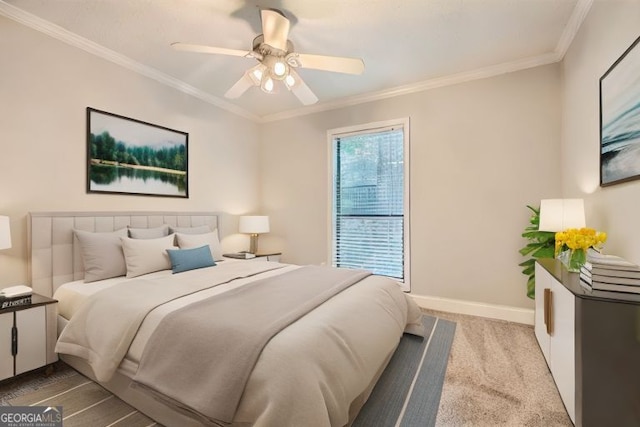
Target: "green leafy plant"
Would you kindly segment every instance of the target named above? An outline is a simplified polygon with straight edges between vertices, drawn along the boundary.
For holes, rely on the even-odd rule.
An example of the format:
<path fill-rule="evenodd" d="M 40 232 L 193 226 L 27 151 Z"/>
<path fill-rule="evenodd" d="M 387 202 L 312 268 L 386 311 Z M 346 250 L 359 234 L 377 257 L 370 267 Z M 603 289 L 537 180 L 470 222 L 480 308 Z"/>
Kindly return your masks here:
<path fill-rule="evenodd" d="M 528 225 L 521 235 L 530 242 L 518 252 L 523 256 L 528 256 L 529 258 L 518 265 L 523 267 L 522 273 L 528 276 L 527 287 L 527 296 L 533 300 L 535 297 L 535 263 L 536 259 L 547 258 L 554 258 L 555 246 L 555 232 L 539 231 L 540 210 L 528 205 L 527 206 L 532 212 Z"/>

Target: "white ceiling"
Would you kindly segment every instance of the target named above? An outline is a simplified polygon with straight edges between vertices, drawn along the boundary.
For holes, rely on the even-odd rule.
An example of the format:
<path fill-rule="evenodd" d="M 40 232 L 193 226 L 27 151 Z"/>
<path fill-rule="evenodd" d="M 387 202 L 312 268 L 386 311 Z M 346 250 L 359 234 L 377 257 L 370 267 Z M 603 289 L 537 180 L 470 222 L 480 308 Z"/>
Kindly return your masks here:
<path fill-rule="evenodd" d="M 347 105 L 559 61 L 594 0 L 218 0 L 0 0 L 0 13 L 53 36 L 199 97 L 221 107 L 258 121 L 270 120 Z M 182 52 L 172 49 L 169 44 L 176 41 L 237 49 L 250 50 L 253 38 L 261 33 L 259 8 L 277 8 L 291 20 L 290 38 L 297 52 L 363 58 L 366 72 L 360 76 L 305 69 L 297 71 L 321 101 L 313 106 L 303 107 L 295 97 L 283 87 L 277 94 L 268 95 L 253 87 L 237 100 L 224 99 L 224 94 L 256 60 L 247 58 Z"/>

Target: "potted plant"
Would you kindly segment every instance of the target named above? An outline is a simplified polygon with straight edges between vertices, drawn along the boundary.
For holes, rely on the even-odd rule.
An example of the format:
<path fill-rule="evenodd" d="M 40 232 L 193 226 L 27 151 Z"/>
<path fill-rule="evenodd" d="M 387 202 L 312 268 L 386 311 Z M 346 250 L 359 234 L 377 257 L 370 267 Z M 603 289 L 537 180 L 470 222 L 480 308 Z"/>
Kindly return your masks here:
<path fill-rule="evenodd" d="M 529 258 L 518 265 L 523 267 L 522 273 L 528 276 L 527 287 L 527 296 L 532 299 L 535 299 L 535 263 L 536 259 L 547 258 L 554 258 L 555 248 L 555 233 L 547 231 L 539 231 L 540 210 L 528 205 L 527 206 L 532 212 L 528 225 L 521 236 L 530 241 L 526 246 L 519 250 L 520 254 Z"/>

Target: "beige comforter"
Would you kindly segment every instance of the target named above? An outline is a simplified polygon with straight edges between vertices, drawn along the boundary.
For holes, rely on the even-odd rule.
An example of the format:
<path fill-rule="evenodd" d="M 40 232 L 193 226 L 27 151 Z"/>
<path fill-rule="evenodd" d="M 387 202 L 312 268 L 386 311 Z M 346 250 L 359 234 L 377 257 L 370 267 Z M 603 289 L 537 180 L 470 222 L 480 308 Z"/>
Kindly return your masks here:
<path fill-rule="evenodd" d="M 251 372 L 265 345 L 280 331 L 345 289 L 372 274 L 363 270 L 307 266 L 278 276 L 255 281 L 235 290 L 205 299 L 198 303 L 189 305 L 164 318 L 148 342 L 134 380 L 136 384 L 163 402 L 202 418 L 205 424 L 227 425 L 232 422 Z"/>
<path fill-rule="evenodd" d="M 232 263 L 229 268 L 210 269 L 211 275 L 188 277 L 184 275 L 174 275 L 153 280 L 141 278 L 105 289 L 91 296 L 73 316 L 60 335 L 55 348 L 55 352 L 76 356 L 86 360 L 92 368 L 98 381 L 108 381 L 122 361 L 144 319 L 154 308 L 183 296 L 214 287 L 242 278 L 248 277 L 284 266 L 274 263 L 255 263 L 244 266 Z"/>
<path fill-rule="evenodd" d="M 234 425 L 280 426 L 289 425 L 322 426 L 341 426 L 347 424 L 366 397 L 371 384 L 393 352 L 403 332 L 421 333 L 420 311 L 413 301 L 391 280 L 377 276 L 370 276 L 334 297 L 276 335 L 263 350 L 246 385 L 244 394 L 234 418 Z M 117 316 L 113 311 L 100 322 L 96 317 L 90 324 L 100 324 L 95 332 L 88 330 L 80 334 L 84 340 L 81 345 L 68 338 L 77 333 L 69 334 L 60 348 L 91 345 L 102 328 Z M 205 274 L 224 275 L 231 269 L 258 268 L 260 264 L 277 265 L 272 263 L 239 263 L 224 264 L 192 274 L 183 274 L 201 279 Z M 128 357 L 144 346 L 146 330 L 154 317 L 152 312 L 142 326 L 129 351 Z M 118 355 L 104 355 L 110 366 L 117 363 Z M 179 283 L 179 274 L 162 280 Z M 74 354 L 79 356 L 95 354 L 86 349 Z M 281 270 L 290 272 L 291 266 Z M 278 274 L 280 270 L 276 270 L 268 274 Z M 72 317 L 72 324 L 80 311 Z"/>

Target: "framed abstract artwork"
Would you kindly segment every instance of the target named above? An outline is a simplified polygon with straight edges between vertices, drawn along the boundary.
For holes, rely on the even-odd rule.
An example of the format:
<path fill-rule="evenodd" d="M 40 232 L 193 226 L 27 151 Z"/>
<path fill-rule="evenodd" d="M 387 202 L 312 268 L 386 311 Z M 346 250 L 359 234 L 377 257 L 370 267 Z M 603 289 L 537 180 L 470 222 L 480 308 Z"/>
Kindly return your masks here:
<path fill-rule="evenodd" d="M 87 112 L 87 193 L 108 193 L 188 198 L 188 133 L 175 130 L 88 107 Z"/>
<path fill-rule="evenodd" d="M 605 73 L 600 79 L 600 186 L 606 186 L 632 180 L 640 179 L 640 55 L 640 36 L 632 44 Z"/>

